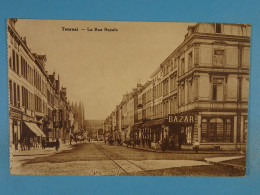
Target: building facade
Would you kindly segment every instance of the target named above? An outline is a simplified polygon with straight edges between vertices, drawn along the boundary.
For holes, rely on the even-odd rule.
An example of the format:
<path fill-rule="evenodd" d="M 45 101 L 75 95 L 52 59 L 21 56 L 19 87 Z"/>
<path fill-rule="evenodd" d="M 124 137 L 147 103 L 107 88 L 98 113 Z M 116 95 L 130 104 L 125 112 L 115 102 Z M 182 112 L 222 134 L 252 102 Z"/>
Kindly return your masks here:
<path fill-rule="evenodd" d="M 197 140 L 201 143 L 201 148 L 236 149 L 245 149 L 247 137 L 248 105 L 249 74 L 250 54 L 250 25 L 245 24 L 199 23 L 193 26 L 189 26 L 183 42 L 164 60 L 152 74 L 149 81 L 137 92 L 137 106 L 133 107 L 137 117 L 134 121 L 137 133 L 133 134 L 134 139 L 138 139 L 151 146 L 165 139 L 169 139 L 174 140 L 175 145 L 180 148 L 191 148 L 192 144 Z M 122 125 L 124 116 L 128 112 L 122 105 Z M 123 103 L 125 104 L 129 103 L 130 99 Z"/>
<path fill-rule="evenodd" d="M 57 138 L 63 140 L 65 143 L 69 136 L 73 120 L 70 115 L 71 109 L 66 96 L 66 88 L 60 89 L 60 85 L 59 76 L 57 80 L 54 73 L 50 76 L 46 70 L 46 65 L 47 57 L 44 55 L 39 55 L 32 52 L 27 45 L 26 38 L 19 35 L 15 28 L 16 19 L 10 19 L 7 21 L 8 29 L 8 65 L 9 93 L 9 117 L 10 145 L 11 149 L 20 150 L 30 149 L 32 147 L 40 147 L 42 139 L 46 139 L 47 142 L 56 140 Z"/>

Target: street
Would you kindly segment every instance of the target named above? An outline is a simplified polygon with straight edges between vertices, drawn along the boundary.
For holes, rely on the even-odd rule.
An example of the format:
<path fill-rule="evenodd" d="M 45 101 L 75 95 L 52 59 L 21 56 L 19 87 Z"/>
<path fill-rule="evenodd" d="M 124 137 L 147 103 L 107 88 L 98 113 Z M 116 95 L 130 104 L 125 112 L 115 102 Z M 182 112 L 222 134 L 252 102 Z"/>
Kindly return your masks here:
<path fill-rule="evenodd" d="M 52 154 L 49 156 L 40 156 L 36 158 L 24 160 L 22 165 L 14 168 L 11 170 L 11 174 L 25 175 L 107 175 L 138 176 L 241 176 L 245 175 L 245 171 L 227 166 L 213 165 L 204 161 L 205 158 L 230 157 L 230 154 L 220 153 L 201 153 L 197 154 L 193 153 L 180 153 L 176 152 L 166 153 L 162 153 L 140 150 L 121 146 L 107 145 L 102 142 L 87 142 L 74 145 L 72 149 Z"/>

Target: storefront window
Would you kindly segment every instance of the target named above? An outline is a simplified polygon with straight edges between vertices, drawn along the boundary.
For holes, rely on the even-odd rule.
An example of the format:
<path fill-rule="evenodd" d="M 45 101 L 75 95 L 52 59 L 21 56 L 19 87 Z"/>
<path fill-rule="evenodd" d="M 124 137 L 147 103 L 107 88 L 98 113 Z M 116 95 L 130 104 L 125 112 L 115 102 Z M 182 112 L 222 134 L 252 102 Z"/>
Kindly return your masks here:
<path fill-rule="evenodd" d="M 212 142 L 222 142 L 223 140 L 223 120 L 219 118 L 214 118 L 210 120 L 209 133 L 208 131 L 209 141 Z"/>
<path fill-rule="evenodd" d="M 233 130 L 232 123 L 231 119 L 229 119 L 215 118 L 207 119 L 203 118 L 201 124 L 201 141 L 202 143 L 213 142 L 221 142 L 232 143 L 233 141 Z"/>
<path fill-rule="evenodd" d="M 205 119 L 202 120 L 201 129 L 201 142 L 203 143 L 207 142 L 207 128 L 208 124 L 207 126 L 207 120 Z"/>
<path fill-rule="evenodd" d="M 184 140 L 185 145 L 186 144 L 192 144 L 192 126 L 190 126 L 186 128 L 186 133 L 185 131 L 186 135 L 185 138 L 186 136 L 186 140 Z"/>
<path fill-rule="evenodd" d="M 247 143 L 247 126 L 248 122 L 247 118 L 244 122 L 244 129 L 243 142 L 246 143 Z"/>
<path fill-rule="evenodd" d="M 231 124 L 231 120 L 229 119 L 227 119 L 226 122 L 224 136 L 224 141 L 227 142 L 232 142 L 232 139 L 233 135 L 232 137 Z"/>

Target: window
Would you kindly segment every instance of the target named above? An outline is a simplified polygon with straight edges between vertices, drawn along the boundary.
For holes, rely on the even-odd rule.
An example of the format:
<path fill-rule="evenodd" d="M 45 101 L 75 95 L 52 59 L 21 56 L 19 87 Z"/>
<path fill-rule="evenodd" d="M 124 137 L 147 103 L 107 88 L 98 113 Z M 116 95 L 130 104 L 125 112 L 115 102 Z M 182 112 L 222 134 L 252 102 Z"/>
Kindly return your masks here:
<path fill-rule="evenodd" d="M 232 120 L 230 119 L 214 118 L 210 118 L 212 119 L 202 119 L 201 128 L 201 140 L 203 143 L 208 142 L 221 142 L 232 143 L 233 141 L 233 133 Z"/>
<path fill-rule="evenodd" d="M 193 99 L 192 86 L 192 80 L 191 80 L 187 82 L 187 86 L 188 88 L 187 92 L 188 92 L 187 96 L 188 98 L 188 102 L 191 102 Z"/>
<path fill-rule="evenodd" d="M 191 69 L 193 64 L 193 54 L 191 51 L 188 55 L 188 69 Z"/>
<path fill-rule="evenodd" d="M 12 81 L 10 79 L 9 82 L 9 93 L 10 103 L 12 106 L 13 102 L 13 93 L 12 89 L 13 89 L 12 85 Z"/>
<path fill-rule="evenodd" d="M 223 142 L 223 120 L 219 118 L 214 118 L 210 120 L 210 124 L 208 134 L 208 141 L 211 142 Z"/>
<path fill-rule="evenodd" d="M 17 87 L 17 106 L 20 107 L 20 88 L 18 84 Z"/>
<path fill-rule="evenodd" d="M 175 97 L 171 99 L 170 102 L 170 114 L 172 114 L 176 113 L 176 105 L 177 107 L 176 102 L 176 97 Z"/>
<path fill-rule="evenodd" d="M 17 64 L 16 68 L 16 72 L 19 74 L 19 57 L 17 53 L 16 55 L 16 66 Z"/>
<path fill-rule="evenodd" d="M 213 60 L 213 66 L 224 66 L 225 61 L 224 60 L 224 50 L 219 49 L 215 49 L 214 51 Z"/>
<path fill-rule="evenodd" d="M 232 138 L 233 137 L 232 134 L 231 128 L 232 130 L 231 124 L 231 120 L 229 119 L 227 119 L 225 124 L 224 135 L 223 134 L 224 138 L 224 142 L 232 142 L 233 141 Z"/>
<path fill-rule="evenodd" d="M 181 60 L 181 73 L 182 75 L 185 71 L 185 59 L 183 57 Z"/>
<path fill-rule="evenodd" d="M 203 143 L 207 142 L 207 131 L 208 127 L 207 120 L 205 119 L 203 119 L 201 125 L 201 142 Z"/>
<path fill-rule="evenodd" d="M 175 74 L 173 78 L 173 89 L 175 90 L 177 87 L 177 80 L 176 82 L 177 75 Z"/>
<path fill-rule="evenodd" d="M 220 23 L 216 23 L 216 33 L 221 33 L 222 32 L 221 25 Z"/>
<path fill-rule="evenodd" d="M 166 83 L 166 95 L 170 94 L 169 93 L 169 80 L 167 78 Z"/>
<path fill-rule="evenodd" d="M 12 67 L 15 72 L 16 70 L 15 66 L 16 66 L 15 60 L 16 60 L 15 52 L 16 51 L 12 50 L 12 54 L 13 64 L 12 63 L 13 67 Z"/>
<path fill-rule="evenodd" d="M 25 103 L 24 105 L 24 87 L 22 85 L 22 105 L 24 108 Z"/>
<path fill-rule="evenodd" d="M 181 95 L 180 100 L 181 105 L 184 105 L 185 103 L 185 88 L 183 83 L 180 87 L 181 92 L 180 95 Z"/>
<path fill-rule="evenodd" d="M 24 75 L 24 63 L 22 55 L 21 57 L 21 75 L 25 76 Z"/>
<path fill-rule="evenodd" d="M 29 108 L 29 104 L 31 101 L 32 100 L 28 101 L 30 100 L 28 99 L 30 95 L 30 93 L 27 89 L 22 86 L 22 106 L 24 106 L 27 110 Z"/>
<path fill-rule="evenodd" d="M 16 91 L 17 93 L 16 89 L 16 85 L 17 84 L 13 83 L 13 90 L 14 94 L 13 92 L 14 96 L 14 106 L 17 106 L 17 100 Z"/>
<path fill-rule="evenodd" d="M 170 62 L 170 69 L 172 72 L 173 68 L 173 59 L 171 59 Z"/>
<path fill-rule="evenodd" d="M 223 79 L 215 79 L 213 80 L 212 93 L 212 100 L 221 101 L 223 101 L 224 97 L 224 90 L 223 83 Z"/>
<path fill-rule="evenodd" d="M 170 79 L 170 91 L 173 91 L 173 76 L 171 76 Z"/>
<path fill-rule="evenodd" d="M 244 128 L 243 141 L 245 143 L 247 143 L 247 126 L 248 122 L 247 118 L 244 122 Z"/>
<path fill-rule="evenodd" d="M 13 58 L 9 57 L 9 67 L 12 68 L 12 59 Z"/>

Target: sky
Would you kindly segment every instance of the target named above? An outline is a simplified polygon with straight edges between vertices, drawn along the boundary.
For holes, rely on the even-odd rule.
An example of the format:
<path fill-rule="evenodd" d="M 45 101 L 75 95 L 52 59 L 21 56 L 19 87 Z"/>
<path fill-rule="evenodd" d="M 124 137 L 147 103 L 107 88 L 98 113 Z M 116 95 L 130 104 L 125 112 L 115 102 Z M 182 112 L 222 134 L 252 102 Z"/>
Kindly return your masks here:
<path fill-rule="evenodd" d="M 67 94 L 69 101 L 77 102 L 81 101 L 85 106 L 85 119 L 95 119 L 104 120 L 115 108 L 122 100 L 123 94 L 130 91 L 135 88 L 138 82 L 143 84 L 149 79 L 151 75 L 160 65 L 183 41 L 189 25 L 194 25 L 194 23 L 145 22 L 93 21 L 63 20 L 46 20 L 18 19 L 15 27 L 20 36 L 26 36 L 27 44 L 33 53 L 47 56 L 46 69 L 50 75 L 54 72 L 59 75 L 62 86 L 67 88 Z M 65 31 L 64 28 L 77 28 L 79 31 Z M 115 31 L 105 31 L 104 28 L 117 30 Z M 102 29 L 102 31 L 95 31 L 95 28 Z"/>

